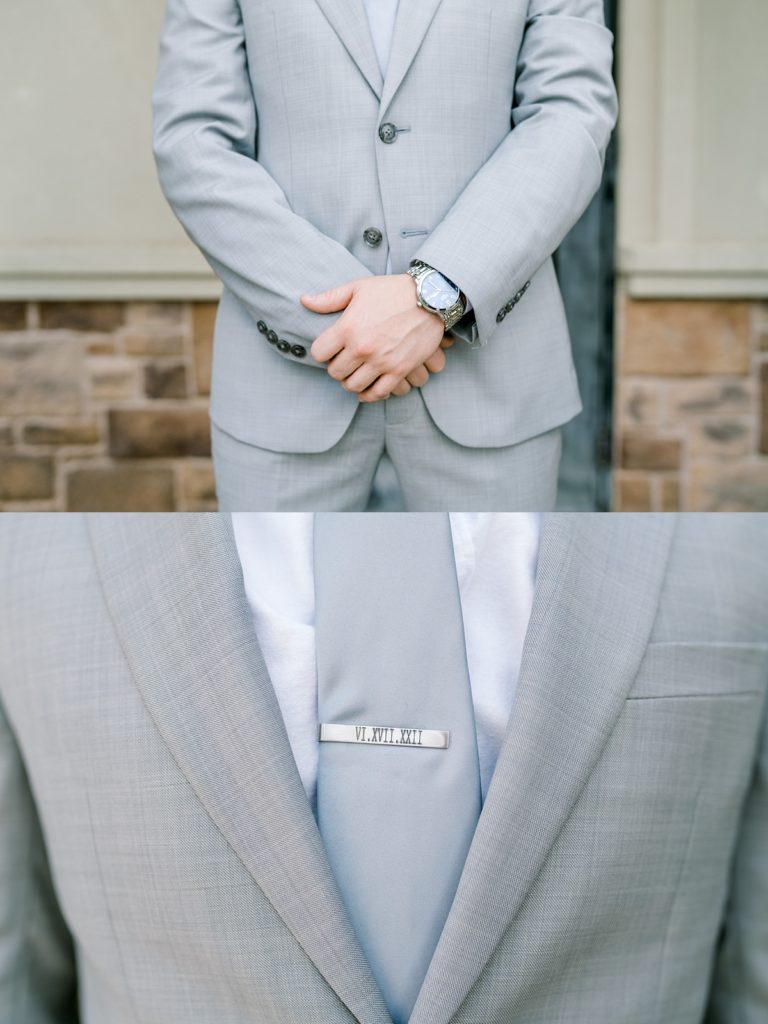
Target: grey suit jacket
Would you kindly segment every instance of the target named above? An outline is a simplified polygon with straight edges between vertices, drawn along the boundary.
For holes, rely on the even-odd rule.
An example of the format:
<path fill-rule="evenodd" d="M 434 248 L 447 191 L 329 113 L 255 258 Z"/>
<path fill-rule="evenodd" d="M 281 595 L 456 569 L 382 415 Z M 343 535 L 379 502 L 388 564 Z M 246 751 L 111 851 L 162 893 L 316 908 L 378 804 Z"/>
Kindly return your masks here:
<path fill-rule="evenodd" d="M 603 0 L 423 0 L 400 3 L 386 76 L 383 81 L 361 0 L 167 0 L 153 98 L 153 145 L 161 187 L 178 219 L 225 285 L 215 325 L 211 415 L 218 426 L 236 437 L 276 451 L 325 451 L 341 437 L 359 404 L 310 356 L 309 345 L 338 315 L 313 314 L 302 306 L 298 296 L 386 270 L 386 243 L 373 248 L 363 240 L 367 227 L 377 228 L 390 248 L 393 274 L 403 272 L 414 257 L 432 264 L 460 285 L 473 303 L 476 329 L 462 323 L 455 329 L 479 344 L 457 343 L 448 353 L 447 367 L 424 386 L 423 397 L 436 426 L 460 444 L 480 447 L 512 444 L 564 423 L 581 409 L 564 310 L 551 255 L 598 189 L 618 103 L 611 74 L 613 36 L 603 21 Z"/>
<path fill-rule="evenodd" d="M 387 1012 L 349 924 L 299 777 L 248 609 L 228 518 L 213 516 L 25 516 L 0 521 L 0 1020 L 11 1024 L 75 1021 L 75 974 L 83 1024 L 330 1024 L 388 1024 Z M 768 745 L 765 702 L 768 673 L 768 519 L 722 515 L 687 517 L 550 515 L 544 525 L 536 588 L 516 699 L 494 775 L 452 908 L 413 1013 L 412 1024 L 700 1024 L 708 1004 L 711 1024 L 764 1024 L 768 1013 Z"/>

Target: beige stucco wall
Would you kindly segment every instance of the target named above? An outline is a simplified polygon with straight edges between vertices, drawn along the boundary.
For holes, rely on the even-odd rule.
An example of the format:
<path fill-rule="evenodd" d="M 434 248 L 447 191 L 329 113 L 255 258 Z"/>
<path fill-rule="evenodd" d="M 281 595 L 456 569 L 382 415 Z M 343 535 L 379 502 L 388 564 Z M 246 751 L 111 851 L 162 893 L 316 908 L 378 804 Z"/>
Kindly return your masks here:
<path fill-rule="evenodd" d="M 622 103 L 619 129 L 620 167 L 618 194 L 618 266 L 631 295 L 765 296 L 768 292 L 768 133 L 763 129 L 768 98 L 768 63 L 765 59 L 765 41 L 768 37 L 768 3 L 756 0 L 622 0 L 620 11 L 619 83 Z"/>
<path fill-rule="evenodd" d="M 0 174 L 0 297 L 122 294 L 126 297 L 214 297 L 218 292 L 209 270 L 166 206 L 156 181 L 150 146 L 150 93 L 163 7 L 162 0 L 99 0 L 45 0 L 32 6 L 24 0 L 5 0 L 0 7 L 0 112 L 6 140 Z M 768 4 L 759 0 L 622 0 L 619 17 L 621 97 L 618 262 L 631 295 L 756 295 L 768 292 L 768 134 L 762 129 L 768 84 L 764 45 L 768 32 Z"/>
<path fill-rule="evenodd" d="M 157 183 L 151 149 L 150 99 L 163 6 L 162 0 L 45 0 L 32 4 L 25 0 L 2 0 L 0 7 L 0 122 L 3 126 L 3 154 L 0 163 L 0 298 L 79 297 L 83 298 L 216 297 L 221 292 L 208 267 L 169 210 Z"/>
<path fill-rule="evenodd" d="M 619 77 L 621 100 L 619 151 L 614 450 L 614 508 L 622 510 L 768 510 L 768 263 L 768 134 L 763 129 L 768 92 L 768 65 L 763 52 L 768 33 L 768 3 L 754 0 L 622 0 L 620 22 Z"/>

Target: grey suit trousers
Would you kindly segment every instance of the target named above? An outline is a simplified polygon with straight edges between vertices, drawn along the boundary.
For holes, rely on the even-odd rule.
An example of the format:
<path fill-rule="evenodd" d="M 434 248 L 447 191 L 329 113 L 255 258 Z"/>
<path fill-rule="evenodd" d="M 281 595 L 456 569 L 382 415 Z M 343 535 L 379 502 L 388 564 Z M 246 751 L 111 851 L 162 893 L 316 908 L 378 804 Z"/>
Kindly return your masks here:
<path fill-rule="evenodd" d="M 385 449 L 395 469 L 406 511 L 551 511 L 555 505 L 562 430 L 559 426 L 520 443 L 501 447 L 467 448 L 445 435 L 433 422 L 419 388 L 406 395 L 371 404 L 361 403 L 343 437 L 327 451 L 290 453 L 265 449 L 235 438 L 211 422 L 212 448 L 219 508 L 224 511 L 365 511 L 377 466 Z"/>

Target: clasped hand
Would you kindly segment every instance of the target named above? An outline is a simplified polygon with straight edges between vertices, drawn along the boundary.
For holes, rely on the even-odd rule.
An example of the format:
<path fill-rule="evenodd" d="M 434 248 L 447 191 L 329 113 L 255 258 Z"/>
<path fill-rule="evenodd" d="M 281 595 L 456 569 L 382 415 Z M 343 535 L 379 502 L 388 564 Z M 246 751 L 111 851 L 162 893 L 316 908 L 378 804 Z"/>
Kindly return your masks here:
<path fill-rule="evenodd" d="M 305 307 L 317 313 L 344 311 L 334 324 L 320 334 L 311 345 L 311 354 L 317 361 L 327 363 L 327 373 L 347 390 L 356 393 L 360 402 L 372 402 L 386 399 L 390 394 L 404 395 L 414 387 L 423 387 L 431 373 L 441 372 L 445 365 L 444 349 L 453 344 L 437 315 L 417 305 L 415 283 L 410 275 L 403 273 L 394 275 L 367 276 L 314 295 L 304 294 L 299 298 Z"/>

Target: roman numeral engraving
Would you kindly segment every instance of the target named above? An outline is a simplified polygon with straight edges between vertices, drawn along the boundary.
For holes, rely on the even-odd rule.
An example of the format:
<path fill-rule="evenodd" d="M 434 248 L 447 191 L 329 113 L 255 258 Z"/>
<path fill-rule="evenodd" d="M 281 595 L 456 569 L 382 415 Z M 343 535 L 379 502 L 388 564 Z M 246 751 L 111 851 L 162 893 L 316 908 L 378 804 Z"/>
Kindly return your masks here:
<path fill-rule="evenodd" d="M 442 749 L 448 749 L 450 735 L 449 731 L 411 727 L 399 727 L 326 723 L 321 723 L 319 727 L 319 740 L 328 742 L 361 743 Z"/>

